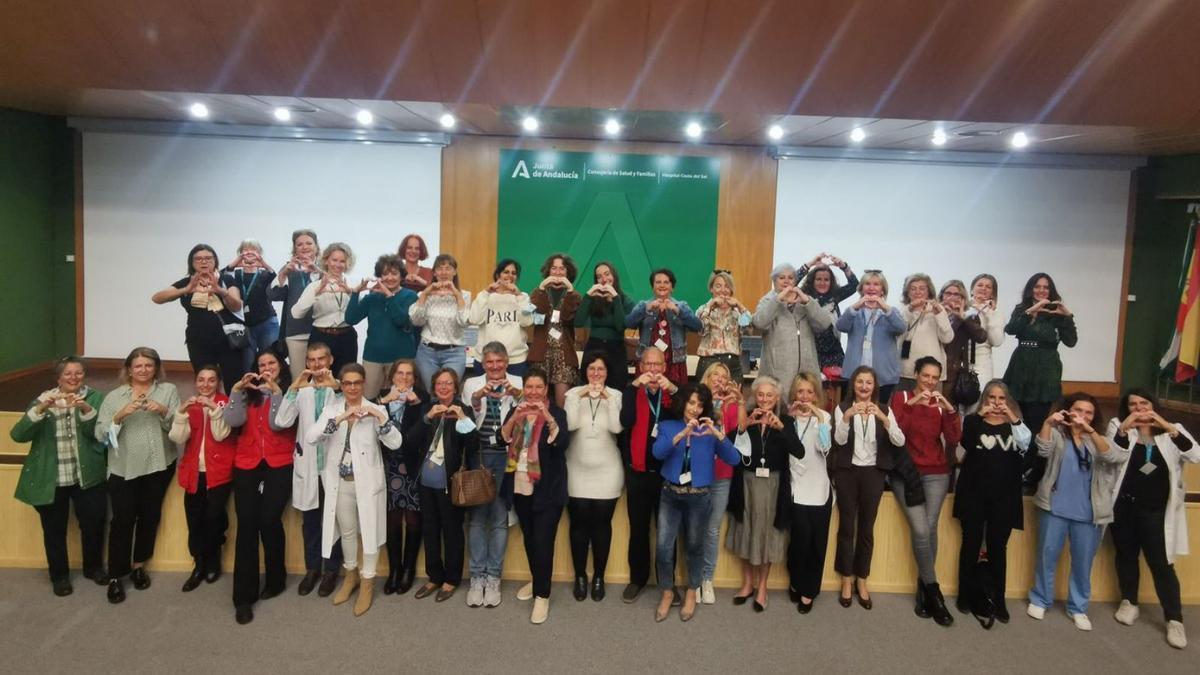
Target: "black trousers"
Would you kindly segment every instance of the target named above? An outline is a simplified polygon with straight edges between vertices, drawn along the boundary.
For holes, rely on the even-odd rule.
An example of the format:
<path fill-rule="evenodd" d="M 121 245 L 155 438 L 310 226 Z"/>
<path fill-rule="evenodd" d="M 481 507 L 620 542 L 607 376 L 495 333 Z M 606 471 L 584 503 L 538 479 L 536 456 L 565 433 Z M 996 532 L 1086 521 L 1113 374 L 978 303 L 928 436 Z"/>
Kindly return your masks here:
<path fill-rule="evenodd" d="M 56 487 L 54 502 L 34 507 L 39 515 L 43 531 L 44 546 L 51 580 L 65 579 L 69 577 L 69 566 L 67 540 L 70 504 L 73 503 L 81 537 L 83 564 L 84 571 L 102 570 L 103 566 L 103 549 L 107 510 L 105 487 L 103 483 L 84 489 L 77 485 Z"/>
<path fill-rule="evenodd" d="M 228 526 L 227 505 L 232 489 L 232 482 L 208 489 L 206 472 L 200 472 L 196 492 L 184 494 L 184 508 L 188 531 L 188 550 L 194 561 L 195 568 L 204 571 L 219 571 L 221 566 L 221 549 L 225 541 L 225 534 Z"/>
<path fill-rule="evenodd" d="M 322 343 L 328 345 L 333 359 L 331 370 L 336 378 L 343 365 L 358 362 L 358 340 L 356 330 L 352 327 L 337 335 L 323 332 L 314 326 L 309 336 L 309 344 Z"/>
<path fill-rule="evenodd" d="M 1142 509 L 1137 503 L 1119 498 L 1114 510 L 1114 520 L 1111 527 L 1116 554 L 1116 567 L 1120 591 L 1123 599 L 1137 606 L 1140 571 L 1137 554 L 1142 553 L 1151 572 L 1156 591 L 1166 620 L 1182 621 L 1180 586 L 1174 567 L 1167 559 L 1164 525 L 1165 512 Z"/>
<path fill-rule="evenodd" d="M 662 481 L 660 474 L 656 472 L 639 472 L 628 470 L 626 474 L 626 492 L 629 529 L 628 562 L 630 573 L 630 583 L 640 586 L 648 584 L 651 568 L 651 550 L 654 543 L 651 538 L 650 527 L 657 520 Z"/>
<path fill-rule="evenodd" d="M 569 519 L 569 537 L 575 576 L 580 577 L 587 577 L 587 554 L 590 546 L 592 552 L 593 576 L 603 580 L 605 573 L 612 541 L 612 520 L 618 499 L 592 499 L 571 497 L 568 501 L 567 508 Z"/>
<path fill-rule="evenodd" d="M 217 365 L 220 369 L 225 392 L 232 391 L 233 385 L 237 383 L 245 373 L 245 361 L 244 350 L 235 350 L 230 347 L 223 333 L 208 339 L 189 339 L 186 344 L 190 363 L 194 372 L 207 365 Z"/>
<path fill-rule="evenodd" d="M 835 486 L 839 516 L 839 525 L 835 558 L 835 569 L 840 576 L 865 578 L 869 577 L 873 553 L 874 527 L 884 486 L 885 472 L 874 467 L 853 466 L 847 469 L 841 467 L 835 471 Z"/>
<path fill-rule="evenodd" d="M 532 577 L 534 597 L 550 598 L 555 542 L 558 525 L 562 512 L 561 506 L 552 507 L 535 510 L 533 496 L 516 494 L 513 498 L 513 503 L 522 531 L 525 550 Z"/>
<path fill-rule="evenodd" d="M 787 564 L 791 588 L 807 599 L 815 599 L 820 592 L 825 563 L 832 508 L 832 494 L 824 505 L 816 506 L 795 504 L 791 504 L 791 522 Z"/>
<path fill-rule="evenodd" d="M 958 564 L 959 582 L 959 597 L 967 599 L 969 606 L 976 606 L 979 599 L 986 594 L 997 606 L 1004 603 L 1006 588 L 1007 558 L 1007 546 L 1012 530 L 1009 524 L 1009 507 L 1004 500 L 994 500 L 979 505 L 960 519 L 962 538 Z M 987 561 L 980 561 L 980 553 L 986 543 Z"/>
<path fill-rule="evenodd" d="M 415 568 L 417 559 L 422 543 L 422 525 L 420 512 L 403 509 L 396 509 L 387 511 L 387 540 L 386 545 L 390 570 Z"/>
<path fill-rule="evenodd" d="M 420 497 L 426 573 L 430 582 L 437 585 L 446 584 L 458 586 L 462 580 L 465 553 L 464 510 L 453 505 L 446 490 L 430 488 L 420 485 Z"/>
<path fill-rule="evenodd" d="M 286 582 L 284 558 L 286 544 L 282 516 L 291 496 L 293 466 L 289 465 L 272 468 L 264 460 L 252 470 L 233 469 L 233 489 L 237 522 L 234 571 L 233 600 L 235 606 L 253 604 L 259 596 L 259 543 L 261 539 L 265 572 L 265 587 L 274 590 L 282 589 Z"/>
<path fill-rule="evenodd" d="M 603 352 L 606 356 L 607 364 L 606 386 L 622 391 L 627 386 L 629 378 L 628 371 L 627 351 L 623 340 L 603 340 L 589 337 L 584 346 L 584 353 L 595 351 Z M 581 367 L 581 382 L 586 382 L 586 367 Z"/>
<path fill-rule="evenodd" d="M 112 515 L 108 546 L 109 577 L 120 578 L 130 573 L 132 569 L 131 561 L 138 564 L 144 563 L 152 557 L 161 518 L 162 502 L 176 470 L 174 462 L 163 470 L 128 480 L 116 475 L 110 476 L 108 486 Z"/>

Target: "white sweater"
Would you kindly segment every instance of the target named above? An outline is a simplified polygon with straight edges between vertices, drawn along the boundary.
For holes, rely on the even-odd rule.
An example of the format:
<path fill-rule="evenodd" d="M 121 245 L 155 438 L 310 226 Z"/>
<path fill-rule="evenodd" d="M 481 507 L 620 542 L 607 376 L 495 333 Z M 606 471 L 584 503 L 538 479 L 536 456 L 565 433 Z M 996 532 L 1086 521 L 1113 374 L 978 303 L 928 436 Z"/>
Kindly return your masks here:
<path fill-rule="evenodd" d="M 532 313 L 525 311 L 530 305 L 529 295 L 523 292 L 518 295 L 482 291 L 476 297 L 469 309 L 469 324 L 479 326 L 478 339 L 475 349 L 477 357 L 482 358 L 483 347 L 490 342 L 497 341 L 505 345 L 508 355 L 509 363 L 522 363 L 527 359 L 528 345 L 524 328 L 532 324 L 533 318 Z"/>
<path fill-rule="evenodd" d="M 607 399 L 591 399 L 586 395 L 587 387 L 574 387 L 566 393 L 565 407 L 571 439 L 566 454 L 569 497 L 595 499 L 618 499 L 623 489 L 624 473 L 620 451 L 617 445 L 617 434 L 621 432 L 620 414 L 623 393 L 613 388 L 606 388 Z"/>

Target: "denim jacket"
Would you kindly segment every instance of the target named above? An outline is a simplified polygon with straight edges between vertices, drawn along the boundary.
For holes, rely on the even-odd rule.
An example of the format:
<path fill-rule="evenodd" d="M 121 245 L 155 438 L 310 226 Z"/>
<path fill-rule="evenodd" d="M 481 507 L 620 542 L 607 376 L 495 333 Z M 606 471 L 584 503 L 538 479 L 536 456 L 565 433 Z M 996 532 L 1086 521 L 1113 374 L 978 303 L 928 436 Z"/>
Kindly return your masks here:
<path fill-rule="evenodd" d="M 686 361 L 686 330 L 700 332 L 704 326 L 687 303 L 673 297 L 669 299 L 678 305 L 679 311 L 665 313 L 671 334 L 672 363 L 681 363 Z M 625 321 L 626 328 L 639 328 L 639 342 L 636 355 L 639 359 L 646 348 L 654 344 L 654 330 L 660 318 L 658 310 L 648 310 L 648 301 L 637 302 Z"/>
<path fill-rule="evenodd" d="M 897 339 L 905 332 L 907 326 L 898 309 L 892 306 L 887 313 L 879 317 L 874 325 L 872 339 L 873 368 L 876 373 L 878 386 L 894 385 L 898 383 L 900 375 L 900 359 Z M 835 323 L 838 331 L 848 334 L 843 370 L 847 379 L 856 368 L 862 365 L 863 353 L 863 345 L 868 323 L 868 310 L 863 308 L 857 309 L 851 308 L 844 311 Z"/>

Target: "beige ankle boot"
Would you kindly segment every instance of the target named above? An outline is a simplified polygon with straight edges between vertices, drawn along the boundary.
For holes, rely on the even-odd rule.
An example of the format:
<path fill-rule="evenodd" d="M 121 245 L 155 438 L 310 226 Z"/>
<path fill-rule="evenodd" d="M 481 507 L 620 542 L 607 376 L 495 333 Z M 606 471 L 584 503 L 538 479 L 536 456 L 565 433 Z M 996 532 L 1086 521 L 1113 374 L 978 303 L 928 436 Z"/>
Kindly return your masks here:
<path fill-rule="evenodd" d="M 372 605 L 375 577 L 367 578 L 362 578 L 356 601 L 353 610 L 355 616 L 360 616 L 368 611 Z"/>
<path fill-rule="evenodd" d="M 335 606 L 347 602 L 359 584 L 359 574 L 357 568 L 345 570 L 344 576 L 341 584 L 333 598 L 333 603 Z"/>

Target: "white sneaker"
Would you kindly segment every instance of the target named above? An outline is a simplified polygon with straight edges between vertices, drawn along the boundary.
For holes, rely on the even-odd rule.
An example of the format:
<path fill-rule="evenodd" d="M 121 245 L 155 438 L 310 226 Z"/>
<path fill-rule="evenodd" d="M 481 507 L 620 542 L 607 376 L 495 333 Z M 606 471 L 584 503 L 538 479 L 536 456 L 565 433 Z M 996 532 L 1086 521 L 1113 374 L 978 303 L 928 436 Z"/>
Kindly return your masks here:
<path fill-rule="evenodd" d="M 531 623 L 539 625 L 545 622 L 548 618 L 549 602 L 548 598 L 538 597 L 534 599 L 531 615 Z"/>
<path fill-rule="evenodd" d="M 1044 619 L 1046 609 L 1029 602 L 1027 607 L 1027 615 L 1032 618 L 1038 620 Z"/>
<path fill-rule="evenodd" d="M 495 577 L 487 577 L 485 583 L 483 601 L 484 607 L 492 608 L 501 604 L 502 599 L 500 578 Z"/>
<path fill-rule="evenodd" d="M 1092 624 L 1086 614 L 1079 613 L 1077 614 L 1070 615 L 1076 628 L 1082 631 L 1092 631 Z"/>
<path fill-rule="evenodd" d="M 533 583 L 530 581 L 522 586 L 517 592 L 516 598 L 523 601 L 533 599 Z"/>
<path fill-rule="evenodd" d="M 704 580 L 699 592 L 702 604 L 710 605 L 715 604 L 715 592 L 712 580 Z"/>
<path fill-rule="evenodd" d="M 1167 624 L 1167 631 L 1166 635 L 1168 644 L 1173 647 L 1178 649 L 1182 649 L 1186 647 L 1187 643 L 1186 635 L 1184 625 L 1181 621 L 1171 620 Z"/>
<path fill-rule="evenodd" d="M 483 577 L 471 577 L 469 590 L 466 597 L 466 603 L 468 607 L 479 607 L 483 605 L 484 601 L 484 591 L 485 581 Z"/>
<path fill-rule="evenodd" d="M 1132 626 L 1138 618 L 1140 612 L 1138 606 L 1134 605 L 1127 600 L 1122 600 L 1118 609 L 1115 613 L 1115 619 L 1120 623 L 1128 626 Z"/>

